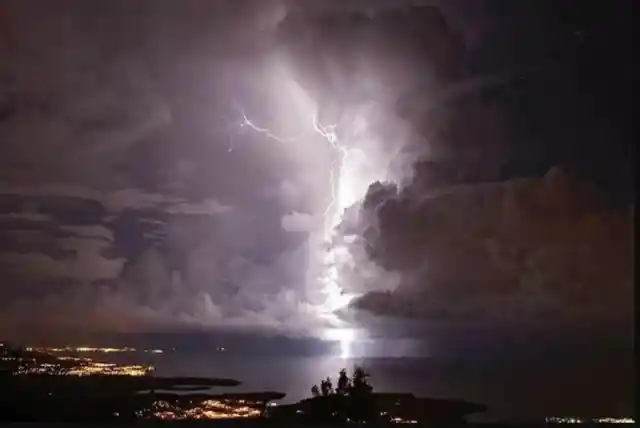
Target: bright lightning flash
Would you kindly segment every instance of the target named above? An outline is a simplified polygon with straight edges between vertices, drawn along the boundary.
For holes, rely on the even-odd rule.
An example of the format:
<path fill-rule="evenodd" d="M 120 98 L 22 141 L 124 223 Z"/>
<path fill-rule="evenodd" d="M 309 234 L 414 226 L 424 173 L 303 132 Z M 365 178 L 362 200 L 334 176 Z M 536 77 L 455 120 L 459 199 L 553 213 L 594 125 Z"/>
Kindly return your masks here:
<path fill-rule="evenodd" d="M 336 125 L 322 125 L 317 118 L 318 114 L 314 113 L 311 118 L 314 131 L 324 138 L 337 155 L 337 159 L 333 163 L 330 170 L 330 189 L 331 199 L 324 213 L 325 222 L 324 227 L 324 235 L 325 241 L 330 242 L 334 241 L 336 227 L 340 223 L 345 209 L 357 201 L 359 195 L 354 192 L 344 172 L 350 156 L 361 151 L 357 149 L 350 148 L 341 143 L 336 132 Z M 340 257 L 344 252 L 344 248 L 337 247 L 332 245 L 323 258 L 324 273 L 321 279 L 322 291 L 326 298 L 323 308 L 323 312 L 328 315 L 348 305 L 355 295 L 346 293 L 340 283 Z M 267 128 L 263 128 L 254 124 L 243 112 L 243 120 L 240 126 L 249 128 L 283 144 L 299 142 L 305 134 L 290 138 L 286 138 L 275 135 Z"/>
<path fill-rule="evenodd" d="M 337 226 L 341 223 L 346 210 L 364 196 L 370 183 L 379 177 L 380 168 L 370 169 L 373 165 L 362 150 L 355 148 L 353 144 L 346 144 L 339 138 L 336 124 L 325 125 L 319 122 L 317 104 L 313 103 L 295 81 L 288 76 L 286 70 L 277 69 L 273 72 L 279 73 L 278 84 L 284 84 L 283 89 L 287 88 L 292 99 L 286 105 L 295 105 L 298 111 L 310 111 L 310 130 L 297 136 L 286 138 L 275 134 L 271 129 L 258 126 L 240 109 L 242 116 L 241 128 L 249 128 L 271 140 L 287 145 L 292 144 L 305 143 L 305 138 L 309 138 L 312 133 L 321 136 L 331 150 L 333 159 L 329 171 L 329 182 L 330 198 L 324 211 L 323 240 L 329 244 L 321 259 L 321 274 L 319 278 L 320 291 L 324 298 L 324 302 L 316 308 L 319 318 L 326 320 L 334 327 L 323 332 L 325 339 L 339 341 L 341 349 L 341 358 L 352 357 L 352 345 L 356 337 L 355 331 L 335 313 L 345 307 L 358 295 L 349 293 L 344 289 L 344 280 L 341 276 L 342 268 L 352 261 L 350 252 L 337 236 Z M 354 140 L 359 141 L 367 127 L 364 117 L 358 117 L 348 131 L 354 134 Z"/>

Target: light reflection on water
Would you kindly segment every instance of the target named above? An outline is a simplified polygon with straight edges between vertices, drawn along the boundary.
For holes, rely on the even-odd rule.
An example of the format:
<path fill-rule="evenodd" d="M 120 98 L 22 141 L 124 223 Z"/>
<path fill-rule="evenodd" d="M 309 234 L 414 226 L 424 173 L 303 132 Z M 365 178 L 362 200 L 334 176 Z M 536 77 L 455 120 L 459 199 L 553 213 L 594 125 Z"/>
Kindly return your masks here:
<path fill-rule="evenodd" d="M 352 369 L 355 364 L 365 366 L 372 376 L 372 382 L 378 390 L 389 392 L 420 392 L 422 382 L 416 382 L 416 371 L 420 370 L 420 360 L 398 359 L 347 359 L 331 356 L 305 357 L 263 357 L 257 358 L 229 356 L 215 356 L 209 359 L 198 356 L 178 356 L 164 359 L 156 363 L 156 376 L 184 376 L 191 375 L 234 378 L 243 382 L 239 387 L 215 388 L 219 392 L 233 391 L 241 392 L 250 391 L 271 390 L 285 392 L 287 395 L 283 402 L 295 402 L 310 395 L 311 386 L 330 376 L 335 383 L 338 372 L 343 368 Z M 415 366 L 413 371 L 404 371 L 408 364 Z"/>

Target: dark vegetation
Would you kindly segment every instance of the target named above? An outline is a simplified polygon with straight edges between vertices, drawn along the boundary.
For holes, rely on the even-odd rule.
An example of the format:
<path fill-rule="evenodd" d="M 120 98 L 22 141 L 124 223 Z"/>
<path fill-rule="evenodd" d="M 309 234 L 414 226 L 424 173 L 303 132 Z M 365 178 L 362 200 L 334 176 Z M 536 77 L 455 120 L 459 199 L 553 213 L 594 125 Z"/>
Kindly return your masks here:
<path fill-rule="evenodd" d="M 335 386 L 329 377 L 321 381 L 319 386 L 314 384 L 311 389 L 312 397 L 288 406 L 280 406 L 269 410 L 269 416 L 284 422 L 324 423 L 334 425 L 370 423 L 378 424 L 401 423 L 416 423 L 461 424 L 465 422 L 465 416 L 468 414 L 486 411 L 486 406 L 460 401 L 418 398 L 410 394 L 375 393 L 370 381 L 370 374 L 363 368 L 356 365 L 350 378 L 345 368 L 340 371 Z"/>

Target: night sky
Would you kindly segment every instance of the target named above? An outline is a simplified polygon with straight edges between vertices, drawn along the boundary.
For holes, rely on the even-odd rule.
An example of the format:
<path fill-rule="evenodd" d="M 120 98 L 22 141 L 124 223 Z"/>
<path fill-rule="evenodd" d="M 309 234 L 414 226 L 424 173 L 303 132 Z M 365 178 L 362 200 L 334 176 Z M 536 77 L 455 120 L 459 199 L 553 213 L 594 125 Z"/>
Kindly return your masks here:
<path fill-rule="evenodd" d="M 496 357 L 575 342 L 585 349 L 632 348 L 633 297 L 634 131 L 631 125 L 633 2 L 523 1 L 250 1 L 6 0 L 0 6 L 0 336 L 25 340 L 47 337 L 75 338 L 105 333 L 194 332 L 322 337 L 327 328 L 356 328 L 379 337 L 413 337 L 426 341 L 435 354 L 473 348 Z M 327 244 L 325 211 L 331 199 L 330 172 L 340 156 L 312 126 L 314 112 L 321 123 L 333 125 L 339 141 L 365 160 L 338 178 L 349 203 Z M 317 314 L 325 299 L 319 285 L 324 254 L 336 247 L 346 254 L 337 264 L 339 282 L 345 294 L 356 296 L 331 319 Z"/>

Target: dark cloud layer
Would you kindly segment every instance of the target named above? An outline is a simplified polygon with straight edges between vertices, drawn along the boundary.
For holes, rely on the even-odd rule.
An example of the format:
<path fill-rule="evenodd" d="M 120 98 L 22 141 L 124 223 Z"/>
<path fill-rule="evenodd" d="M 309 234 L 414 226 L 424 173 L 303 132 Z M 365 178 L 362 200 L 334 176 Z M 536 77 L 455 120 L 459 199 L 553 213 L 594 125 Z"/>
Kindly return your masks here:
<path fill-rule="evenodd" d="M 392 293 L 372 293 L 355 302 L 355 306 L 377 312 L 458 324 L 512 325 L 519 329 L 530 326 L 553 324 L 557 330 L 570 324 L 576 333 L 586 325 L 608 327 L 607 323 L 631 325 L 633 310 L 633 212 L 632 208 L 612 210 L 588 185 L 574 182 L 559 169 L 552 169 L 543 178 L 513 180 L 502 182 L 448 186 L 428 191 L 408 187 L 397 193 L 382 195 L 373 188 L 361 209 L 361 224 L 355 225 L 373 259 L 388 269 L 402 272 L 402 284 Z M 414 185 L 419 186 L 421 174 L 416 174 Z"/>

